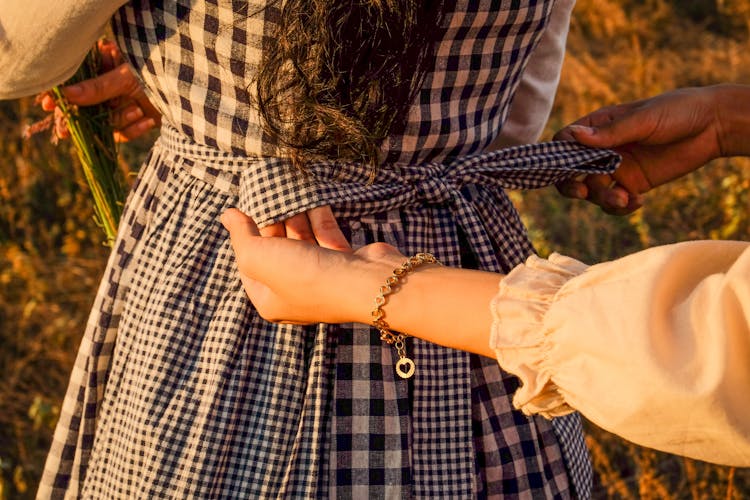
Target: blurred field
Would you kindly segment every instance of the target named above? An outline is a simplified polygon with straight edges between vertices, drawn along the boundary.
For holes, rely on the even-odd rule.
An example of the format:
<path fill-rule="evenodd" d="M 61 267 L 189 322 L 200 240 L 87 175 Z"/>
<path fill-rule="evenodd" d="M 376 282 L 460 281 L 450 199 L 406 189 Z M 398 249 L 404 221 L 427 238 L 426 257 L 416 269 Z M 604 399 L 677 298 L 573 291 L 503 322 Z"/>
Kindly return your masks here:
<path fill-rule="evenodd" d="M 20 139 L 21 125 L 35 120 L 38 112 L 28 100 L 0 103 L 0 339 L 0 499 L 33 497 L 82 330 L 107 255 L 99 230 L 93 222 L 86 188 L 65 146 L 52 147 L 46 137 L 37 136 L 30 141 Z M 680 86 L 703 85 L 725 81 L 750 82 L 750 0 L 578 0 L 561 86 L 548 134 L 568 122 L 603 105 L 645 97 Z M 750 239 L 750 165 L 746 159 L 720 160 L 701 171 L 652 193 L 643 209 L 628 218 L 613 218 L 584 203 L 561 199 L 553 189 L 514 194 L 541 254 L 559 251 L 593 262 L 618 256 L 652 245 L 696 238 Z M 725 499 L 750 498 L 750 471 L 713 466 L 639 448 L 592 427 L 587 437 L 597 471 L 596 498 Z M 149 143 L 142 141 L 122 149 L 124 163 L 136 167 Z"/>

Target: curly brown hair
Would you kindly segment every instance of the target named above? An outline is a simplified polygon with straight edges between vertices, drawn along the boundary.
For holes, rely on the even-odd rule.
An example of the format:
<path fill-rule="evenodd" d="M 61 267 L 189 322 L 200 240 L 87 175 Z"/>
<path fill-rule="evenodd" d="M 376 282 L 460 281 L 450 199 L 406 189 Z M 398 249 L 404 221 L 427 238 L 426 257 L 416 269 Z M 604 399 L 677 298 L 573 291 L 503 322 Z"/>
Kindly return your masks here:
<path fill-rule="evenodd" d="M 380 147 L 387 135 L 404 128 L 408 109 L 434 59 L 430 57 L 435 40 L 442 34 L 445 0 L 281 0 L 278 28 L 273 41 L 275 48 L 266 51 L 257 78 L 256 99 L 265 130 L 288 154 L 295 165 L 302 168 L 311 161 L 333 158 L 361 162 L 375 169 L 383 160 Z"/>

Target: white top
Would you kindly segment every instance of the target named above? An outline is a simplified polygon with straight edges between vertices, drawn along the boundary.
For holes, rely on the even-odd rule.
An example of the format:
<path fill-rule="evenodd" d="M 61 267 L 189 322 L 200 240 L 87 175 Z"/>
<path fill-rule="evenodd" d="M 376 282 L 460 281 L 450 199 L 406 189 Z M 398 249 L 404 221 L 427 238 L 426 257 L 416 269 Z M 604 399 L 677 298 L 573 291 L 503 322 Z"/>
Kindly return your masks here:
<path fill-rule="evenodd" d="M 750 467 L 750 243 L 730 241 L 694 241 L 650 249 L 610 262 L 589 267 L 568 257 L 553 254 L 548 261 L 532 256 L 504 279 L 492 304 L 494 319 L 490 340 L 502 367 L 520 377 L 523 385 L 515 395 L 514 404 L 526 413 L 555 417 L 576 409 L 600 427 L 641 445 L 702 460 L 737 466 Z"/>

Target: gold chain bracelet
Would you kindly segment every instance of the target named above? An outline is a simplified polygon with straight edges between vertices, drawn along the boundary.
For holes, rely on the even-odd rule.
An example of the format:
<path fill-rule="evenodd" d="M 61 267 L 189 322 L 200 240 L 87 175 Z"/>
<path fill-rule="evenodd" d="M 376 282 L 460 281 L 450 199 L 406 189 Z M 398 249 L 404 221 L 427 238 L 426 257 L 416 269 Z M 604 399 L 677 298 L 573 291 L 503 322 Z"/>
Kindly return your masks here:
<path fill-rule="evenodd" d="M 431 253 L 418 253 L 411 257 L 399 267 L 393 270 L 392 275 L 388 277 L 385 284 L 380 287 L 379 294 L 375 299 L 375 308 L 371 313 L 373 325 L 379 330 L 381 340 L 395 347 L 399 358 L 395 366 L 397 375 L 405 379 L 409 378 L 415 373 L 415 362 L 406 355 L 405 339 L 409 336 L 402 333 L 393 333 L 384 318 L 385 314 L 383 308 L 387 301 L 386 297 L 394 292 L 394 288 L 399 286 L 402 279 L 417 267 L 424 264 L 441 264 Z"/>

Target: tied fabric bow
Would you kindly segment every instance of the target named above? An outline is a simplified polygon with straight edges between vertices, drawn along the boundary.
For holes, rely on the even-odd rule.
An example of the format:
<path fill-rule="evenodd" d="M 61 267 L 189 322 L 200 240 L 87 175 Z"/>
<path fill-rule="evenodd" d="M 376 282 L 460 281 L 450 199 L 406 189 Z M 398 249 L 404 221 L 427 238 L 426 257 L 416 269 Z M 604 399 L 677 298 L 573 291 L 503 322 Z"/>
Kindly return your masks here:
<path fill-rule="evenodd" d="M 534 189 L 548 186 L 576 175 L 613 172 L 620 165 L 621 157 L 612 150 L 590 148 L 573 142 L 555 141 L 518 146 L 490 152 L 458 157 L 443 163 L 430 162 L 417 165 L 386 165 L 380 168 L 374 182 L 370 182 L 366 169 L 354 165 L 332 162 L 320 162 L 311 166 L 309 175 L 302 179 L 295 173 L 283 168 L 273 168 L 273 159 L 240 171 L 239 186 L 240 208 L 253 218 L 259 226 L 279 221 L 316 206 L 332 205 L 339 217 L 358 217 L 400 208 L 447 204 L 451 206 L 456 221 L 466 234 L 474 252 L 483 268 L 497 271 L 498 252 L 509 255 L 499 257 L 506 262 L 502 270 L 506 271 L 529 253 L 530 247 L 525 238 L 525 229 L 503 189 Z M 291 184 L 298 188 L 279 195 L 278 185 L 285 185 L 284 176 L 298 176 Z M 494 251 L 476 242 L 493 242 Z M 439 257 L 445 262 L 446 256 Z"/>
<path fill-rule="evenodd" d="M 334 162 L 321 162 L 311 165 L 306 173 L 296 172 L 285 158 L 241 156 L 194 143 L 169 125 L 162 127 L 162 144 L 178 157 L 182 167 L 192 175 L 221 190 L 238 195 L 237 207 L 251 217 L 260 228 L 287 219 L 292 216 L 318 206 L 331 205 L 338 217 L 360 217 L 392 210 L 447 205 L 451 207 L 452 217 L 464 232 L 481 268 L 497 272 L 507 271 L 533 251 L 519 216 L 504 189 L 534 189 L 548 186 L 577 175 L 611 173 L 620 165 L 621 157 L 612 150 L 590 148 L 574 142 L 558 141 L 524 145 L 450 159 L 442 163 L 428 162 L 416 165 L 392 164 L 381 166 L 374 181 L 370 183 L 369 170 L 358 165 Z M 457 260 L 434 249 L 438 258 L 447 265 L 458 265 Z M 406 241 L 421 241 L 408 232 L 415 228 L 406 228 Z M 405 253 L 415 253 L 403 247 Z"/>
<path fill-rule="evenodd" d="M 556 141 L 524 145 L 450 159 L 442 163 L 428 162 L 416 165 L 392 164 L 381 166 L 373 183 L 367 169 L 355 164 L 328 162 L 314 163 L 305 174 L 292 169 L 287 159 L 274 157 L 247 157 L 220 151 L 194 143 L 166 124 L 162 130 L 162 140 L 165 146 L 179 157 L 181 165 L 192 175 L 223 191 L 238 195 L 237 207 L 251 217 L 260 228 L 287 219 L 292 216 L 318 206 L 331 205 L 338 217 L 361 217 L 397 209 L 450 206 L 452 217 L 464 233 L 481 268 L 497 272 L 509 270 L 533 251 L 518 213 L 504 190 L 542 188 L 577 175 L 611 173 L 620 165 L 621 157 L 612 150 L 590 148 L 574 142 Z M 457 260 L 435 248 L 401 248 L 408 254 L 432 249 L 445 265 L 460 265 Z M 406 242 L 419 242 L 418 228 L 406 227 Z"/>

